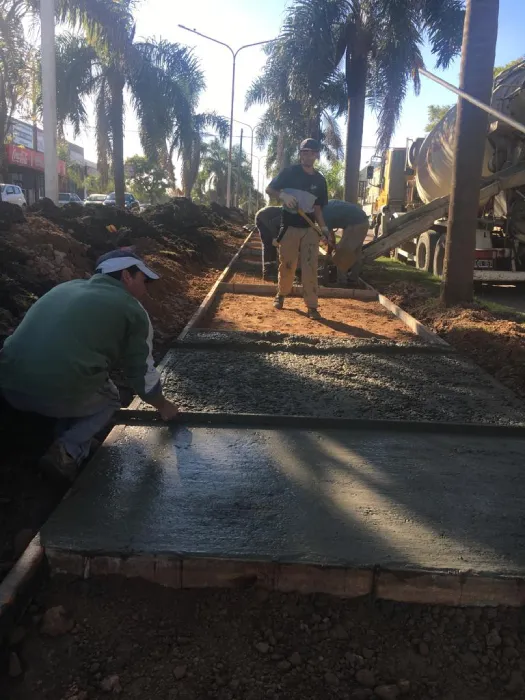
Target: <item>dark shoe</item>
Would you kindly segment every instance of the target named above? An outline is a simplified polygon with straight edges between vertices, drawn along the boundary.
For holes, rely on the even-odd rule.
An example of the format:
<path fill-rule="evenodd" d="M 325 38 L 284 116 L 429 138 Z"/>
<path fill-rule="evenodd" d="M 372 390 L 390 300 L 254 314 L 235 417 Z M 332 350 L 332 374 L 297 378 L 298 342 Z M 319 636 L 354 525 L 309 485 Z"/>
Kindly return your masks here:
<path fill-rule="evenodd" d="M 282 310 L 284 305 L 284 296 L 278 295 L 274 298 L 273 306 L 274 304 L 274 308 L 279 309 L 277 310 Z"/>
<path fill-rule="evenodd" d="M 78 472 L 78 467 L 77 463 L 66 451 L 62 444 L 57 441 L 51 445 L 49 449 L 39 461 L 39 466 L 42 473 L 51 481 L 63 484 L 65 483 L 72 484 L 76 477 Z"/>
<path fill-rule="evenodd" d="M 273 282 L 277 282 L 277 269 L 275 263 L 266 263 L 263 267 L 263 279 L 267 281 Z"/>
<path fill-rule="evenodd" d="M 308 318 L 314 320 L 321 320 L 321 316 L 317 308 L 309 308 L 307 314 Z"/>

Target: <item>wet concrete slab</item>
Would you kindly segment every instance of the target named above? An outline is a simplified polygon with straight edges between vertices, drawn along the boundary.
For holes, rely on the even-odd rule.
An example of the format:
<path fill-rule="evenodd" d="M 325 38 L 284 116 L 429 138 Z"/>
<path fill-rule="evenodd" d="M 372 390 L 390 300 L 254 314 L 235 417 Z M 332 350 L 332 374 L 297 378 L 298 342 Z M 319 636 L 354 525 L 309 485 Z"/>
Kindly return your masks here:
<path fill-rule="evenodd" d="M 338 566 L 471 571 L 525 576 L 525 492 L 522 474 L 525 439 L 500 439 L 465 436 L 326 430 L 177 427 L 160 426 L 125 426 L 101 450 L 41 531 L 43 546 L 72 553 L 121 555 L 145 554 L 321 564 Z"/>

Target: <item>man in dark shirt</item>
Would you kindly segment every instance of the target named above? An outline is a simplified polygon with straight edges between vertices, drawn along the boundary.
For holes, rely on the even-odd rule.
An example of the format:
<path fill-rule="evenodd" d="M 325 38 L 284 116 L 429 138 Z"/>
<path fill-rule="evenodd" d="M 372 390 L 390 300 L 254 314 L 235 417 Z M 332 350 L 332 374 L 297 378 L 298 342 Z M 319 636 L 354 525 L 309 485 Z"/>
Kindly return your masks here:
<path fill-rule="evenodd" d="M 283 201 L 282 227 L 286 231 L 280 242 L 278 292 L 274 302 L 275 309 L 283 309 L 284 297 L 291 293 L 297 264 L 300 256 L 301 262 L 303 293 L 309 317 L 317 320 L 321 318 L 318 309 L 318 271 L 319 233 L 312 228 L 298 212 L 298 207 L 315 220 L 320 227 L 327 240 L 329 233 L 323 217 L 322 208 L 328 201 L 328 196 L 326 180 L 319 172 L 314 169 L 314 165 L 320 154 L 320 147 L 317 141 L 310 138 L 302 142 L 300 148 L 300 163 L 283 170 L 271 182 L 266 191 L 271 199 Z M 311 205 L 307 205 L 308 195 L 315 197 Z"/>

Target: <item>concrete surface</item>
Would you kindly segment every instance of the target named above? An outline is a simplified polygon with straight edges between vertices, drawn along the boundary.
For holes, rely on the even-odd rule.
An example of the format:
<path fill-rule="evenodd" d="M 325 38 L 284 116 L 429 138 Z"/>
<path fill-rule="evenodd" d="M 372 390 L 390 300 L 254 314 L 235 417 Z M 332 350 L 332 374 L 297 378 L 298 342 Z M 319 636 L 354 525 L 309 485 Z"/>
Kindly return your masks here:
<path fill-rule="evenodd" d="M 335 565 L 464 570 L 525 576 L 525 497 L 522 472 L 525 439 L 466 438 L 462 436 L 325 430 L 319 431 L 264 429 L 161 427 L 124 427 L 98 454 L 42 530 L 42 545 L 75 553 L 187 555 Z"/>

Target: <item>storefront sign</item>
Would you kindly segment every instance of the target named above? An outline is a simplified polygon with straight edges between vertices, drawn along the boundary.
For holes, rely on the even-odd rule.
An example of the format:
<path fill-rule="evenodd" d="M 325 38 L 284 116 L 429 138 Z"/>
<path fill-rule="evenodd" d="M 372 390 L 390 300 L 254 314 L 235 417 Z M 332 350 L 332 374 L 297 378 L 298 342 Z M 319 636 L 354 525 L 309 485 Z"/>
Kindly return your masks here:
<path fill-rule="evenodd" d="M 9 143 L 6 147 L 7 157 L 9 164 L 25 167 L 44 172 L 44 154 L 29 148 L 20 147 Z M 66 175 L 66 165 L 64 161 L 58 160 L 58 171 L 59 175 L 64 176 Z"/>
<path fill-rule="evenodd" d="M 12 140 L 12 144 L 19 145 L 32 149 L 33 147 L 33 129 L 32 125 L 13 119 L 10 128 L 10 133 Z"/>

